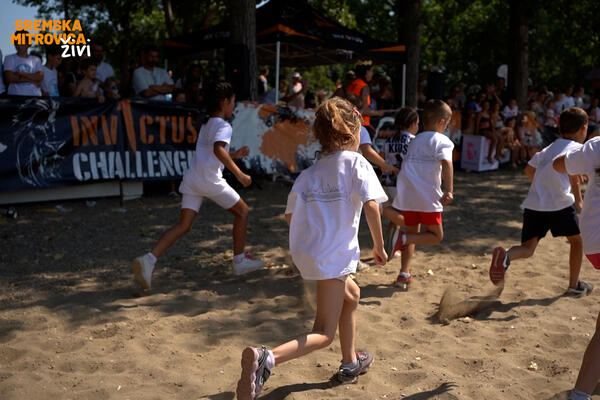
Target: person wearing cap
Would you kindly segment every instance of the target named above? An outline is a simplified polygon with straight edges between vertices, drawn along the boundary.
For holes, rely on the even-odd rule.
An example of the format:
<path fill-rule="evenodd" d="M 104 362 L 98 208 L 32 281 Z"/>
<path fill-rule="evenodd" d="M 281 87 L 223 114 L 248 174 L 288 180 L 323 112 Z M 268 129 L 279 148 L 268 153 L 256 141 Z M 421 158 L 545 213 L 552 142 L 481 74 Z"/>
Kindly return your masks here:
<path fill-rule="evenodd" d="M 291 76 L 292 80 L 288 90 L 288 95 L 290 98 L 286 105 L 300 108 L 304 108 L 304 101 L 303 86 L 301 82 L 301 75 L 297 72 L 293 72 Z M 294 98 L 290 96 L 295 95 Z"/>

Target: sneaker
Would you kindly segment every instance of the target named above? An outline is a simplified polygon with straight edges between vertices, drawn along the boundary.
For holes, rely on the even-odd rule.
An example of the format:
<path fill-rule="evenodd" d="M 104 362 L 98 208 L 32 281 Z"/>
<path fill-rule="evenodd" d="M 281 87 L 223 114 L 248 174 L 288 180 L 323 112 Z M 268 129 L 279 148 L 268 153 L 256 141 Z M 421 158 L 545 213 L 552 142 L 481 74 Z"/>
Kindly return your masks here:
<path fill-rule="evenodd" d="M 337 376 L 338 381 L 342 383 L 353 383 L 357 380 L 359 375 L 365 374 L 370 366 L 374 360 L 374 356 L 370 352 L 364 351 L 356 352 L 357 364 L 354 368 L 344 367 L 342 364 L 339 368 Z"/>
<path fill-rule="evenodd" d="M 388 262 L 396 256 L 396 252 L 394 248 L 395 245 L 398 239 L 399 234 L 400 230 L 398 226 L 394 226 L 391 231 L 386 237 L 385 250 L 388 255 Z"/>
<path fill-rule="evenodd" d="M 133 260 L 132 265 L 134 276 L 136 283 L 141 289 L 145 290 L 149 290 L 151 287 L 151 276 L 155 265 L 149 258 L 147 254 L 142 256 L 138 257 Z"/>
<path fill-rule="evenodd" d="M 594 287 L 592 283 L 585 281 L 581 281 L 580 279 L 576 288 L 569 288 L 566 294 L 569 295 L 578 297 L 581 296 L 588 295 L 590 294 Z"/>
<path fill-rule="evenodd" d="M 397 276 L 397 278 L 394 284 L 395 286 L 403 289 L 404 290 L 408 289 L 408 284 L 409 286 L 412 282 L 412 276 L 410 275 L 406 276 L 401 273 Z"/>
<path fill-rule="evenodd" d="M 233 271 L 235 275 L 242 275 L 247 273 L 252 272 L 261 268 L 264 266 L 264 262 L 262 260 L 256 259 L 251 255 L 247 252 L 245 252 L 243 257 L 241 261 L 237 262 L 234 259 L 233 264 Z"/>
<path fill-rule="evenodd" d="M 392 253 L 391 254 L 395 255 L 396 251 L 402 251 L 406 249 L 407 245 L 402 243 L 406 241 L 406 233 L 402 230 L 399 229 L 397 235 Z"/>
<path fill-rule="evenodd" d="M 362 271 L 370 267 L 369 264 L 366 263 L 359 260 L 357 266 L 357 271 Z"/>
<path fill-rule="evenodd" d="M 491 280 L 494 285 L 497 285 L 504 280 L 505 272 L 509 265 L 509 261 L 507 252 L 501 247 L 497 247 L 493 250 L 492 261 L 490 266 L 489 275 Z"/>
<path fill-rule="evenodd" d="M 241 362 L 242 370 L 240 378 L 237 384 L 236 394 L 238 400 L 252 400 L 256 399 L 262 390 L 263 386 L 270 376 L 271 372 L 267 367 L 267 363 L 268 353 L 266 347 L 262 346 L 261 348 L 248 347 L 243 350 Z"/>

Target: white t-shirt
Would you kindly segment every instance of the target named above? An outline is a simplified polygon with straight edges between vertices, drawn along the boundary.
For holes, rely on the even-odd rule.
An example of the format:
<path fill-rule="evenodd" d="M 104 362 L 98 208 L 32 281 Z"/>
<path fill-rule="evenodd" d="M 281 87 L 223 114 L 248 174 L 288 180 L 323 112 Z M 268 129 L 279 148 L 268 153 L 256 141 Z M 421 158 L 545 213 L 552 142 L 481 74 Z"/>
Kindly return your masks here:
<path fill-rule="evenodd" d="M 528 163 L 528 164 L 536 169 L 528 194 L 521 206 L 523 208 L 538 211 L 557 211 L 573 205 L 575 201 L 574 196 L 571 192 L 571 187 L 568 175 L 559 173 L 552 166 L 553 160 L 569 151 L 575 150 L 581 147 L 581 144 L 561 137 L 555 140 L 552 144 L 535 154 Z"/>
<path fill-rule="evenodd" d="M 4 70 L 16 72 L 21 71 L 31 73 L 36 73 L 42 70 L 42 64 L 40 59 L 35 56 L 28 56 L 26 59 L 21 57 L 16 54 L 5 56 L 4 65 Z M 12 83 L 8 85 L 8 95 L 34 96 L 41 96 L 41 88 L 30 82 L 21 82 L 19 83 Z"/>
<path fill-rule="evenodd" d="M 401 170 L 402 159 L 406 156 L 409 143 L 416 137 L 409 132 L 405 131 L 397 135 L 395 135 L 387 139 L 383 147 L 384 158 L 387 163 Z M 396 174 L 390 173 L 382 174 L 382 185 L 389 186 L 396 186 Z"/>
<path fill-rule="evenodd" d="M 288 106 L 293 106 L 299 108 L 304 108 L 304 94 L 298 92 L 302 91 L 303 87 L 301 83 L 297 81 L 297 83 L 291 86 L 290 89 L 291 89 L 288 94 L 291 95 L 291 94 L 300 93 L 287 103 Z"/>
<path fill-rule="evenodd" d="M 209 196 L 221 193 L 222 189 L 222 185 L 225 181 L 222 176 L 224 166 L 214 153 L 214 142 L 224 142 L 227 144 L 225 148 L 228 152 L 232 135 L 232 127 L 228 122 L 218 117 L 214 117 L 209 119 L 207 123 L 202 126 L 199 133 L 197 141 L 195 155 L 192 164 L 184 175 L 180 188 L 180 192 L 186 194 L 191 194 L 199 196 Z"/>
<path fill-rule="evenodd" d="M 359 146 L 365 144 L 372 144 L 372 141 L 368 131 L 367 130 L 364 126 L 361 126 L 360 133 L 360 141 Z"/>
<path fill-rule="evenodd" d="M 582 212 L 581 213 L 579 222 L 583 240 L 584 254 L 593 254 L 600 253 L 600 137 L 596 137 L 591 139 L 578 149 L 571 152 L 567 153 L 565 160 L 566 169 L 569 174 L 588 174 L 590 179 L 585 193 Z"/>
<path fill-rule="evenodd" d="M 503 110 L 502 113 L 503 117 L 506 119 L 517 116 L 519 112 L 519 109 L 517 105 L 511 108 L 507 105 L 506 105 Z"/>
<path fill-rule="evenodd" d="M 115 75 L 113 67 L 109 64 L 103 61 L 97 66 L 96 77 L 96 79 L 102 83 L 103 83 L 109 78 L 114 76 Z"/>
<path fill-rule="evenodd" d="M 141 65 L 133 72 L 133 86 L 135 94 L 139 96 L 141 92 L 147 89 L 152 85 L 173 84 L 173 81 L 165 69 L 154 67 L 151 72 Z M 167 97 L 163 94 L 159 94 L 148 99 L 155 100 L 160 100 L 165 101 Z"/>
<path fill-rule="evenodd" d="M 44 74 L 44 77 L 41 83 L 41 88 L 43 92 L 47 92 L 50 97 L 59 97 L 58 83 L 57 76 L 57 69 L 48 69 L 45 65 L 41 67 Z"/>
<path fill-rule="evenodd" d="M 440 201 L 443 194 L 441 187 L 441 160 L 452 161 L 453 142 L 443 134 L 431 131 L 426 131 L 416 135 L 409 144 L 406 156 L 403 159 L 402 166 L 397 179 L 397 193 L 392 206 L 399 210 L 408 211 L 431 212 L 440 212 L 444 210 Z"/>
<path fill-rule="evenodd" d="M 336 278 L 355 272 L 360 255 L 358 240 L 358 232 L 363 203 L 373 200 L 379 203 L 386 201 L 387 197 L 380 184 L 372 167 L 364 157 L 356 152 L 348 151 L 339 151 L 334 153 L 322 155 L 314 165 L 302 171 L 296 180 L 288 197 L 285 214 L 292 214 L 289 239 L 291 255 L 303 278 L 309 280 L 320 280 Z"/>

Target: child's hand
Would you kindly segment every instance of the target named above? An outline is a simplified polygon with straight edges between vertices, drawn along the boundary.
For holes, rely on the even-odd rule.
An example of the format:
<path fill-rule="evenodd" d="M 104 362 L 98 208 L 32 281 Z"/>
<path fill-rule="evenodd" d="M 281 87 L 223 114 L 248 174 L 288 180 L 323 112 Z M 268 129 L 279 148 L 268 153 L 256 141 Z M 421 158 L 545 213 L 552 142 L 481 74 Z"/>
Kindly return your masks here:
<path fill-rule="evenodd" d="M 440 201 L 443 206 L 445 206 L 453 201 L 453 193 L 451 192 L 444 192 L 443 196 L 441 197 Z"/>
<path fill-rule="evenodd" d="M 251 185 L 252 183 L 252 179 L 249 175 L 242 173 L 241 174 L 241 175 L 237 177 L 237 180 L 244 186 L 242 187 L 247 187 Z"/>
<path fill-rule="evenodd" d="M 245 146 L 235 151 L 230 154 L 233 159 L 239 159 L 245 157 L 249 155 L 249 150 L 248 146 Z"/>
<path fill-rule="evenodd" d="M 583 201 L 576 201 L 574 205 L 576 209 L 577 213 L 581 213 L 581 212 L 583 205 Z"/>
<path fill-rule="evenodd" d="M 383 247 L 384 246 L 374 246 L 373 251 L 373 255 L 375 262 L 379 265 L 385 265 L 388 257 Z"/>
<path fill-rule="evenodd" d="M 391 165 L 386 163 L 383 167 L 382 169 L 385 173 L 389 172 L 395 174 L 397 174 L 399 171 L 399 169 Z"/>

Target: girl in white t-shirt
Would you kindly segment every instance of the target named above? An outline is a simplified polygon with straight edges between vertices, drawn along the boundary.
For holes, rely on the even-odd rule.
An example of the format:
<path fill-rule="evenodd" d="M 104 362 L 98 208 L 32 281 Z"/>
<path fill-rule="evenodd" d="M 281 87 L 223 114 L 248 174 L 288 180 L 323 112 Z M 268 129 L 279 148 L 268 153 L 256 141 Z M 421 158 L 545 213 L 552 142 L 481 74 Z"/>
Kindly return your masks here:
<path fill-rule="evenodd" d="M 587 141 L 583 146 L 554 160 L 553 167 L 557 172 L 572 174 L 587 174 L 590 178 L 586 192 L 581 213 L 580 226 L 583 239 L 583 250 L 589 260 L 596 269 L 600 269 L 600 136 Z M 569 400 L 589 400 L 600 378 L 600 313 L 597 320 L 595 333 L 584 354 L 582 364 L 575 387 L 569 394 Z"/>
<path fill-rule="evenodd" d="M 232 127 L 225 119 L 232 116 L 235 103 L 235 95 L 232 85 L 226 82 L 219 82 L 208 88 L 208 110 L 211 118 L 200 128 L 193 163 L 184 175 L 180 188 L 182 195 L 181 215 L 179 222 L 164 233 L 149 253 L 136 258 L 133 262 L 133 270 L 136 282 L 144 291 L 151 288 L 151 276 L 158 258 L 180 237 L 189 231 L 204 199 L 208 198 L 234 215 L 233 232 L 233 272 L 238 276 L 261 268 L 264 263 L 244 251 L 248 218 L 248 206 L 222 176 L 222 171 L 225 166 L 245 188 L 252 183 L 251 177 L 241 171 L 232 159 L 246 157 L 249 153 L 248 148 L 244 147 L 234 152 L 228 152 L 232 134 Z"/>
<path fill-rule="evenodd" d="M 304 279 L 317 281 L 317 311 L 312 331 L 269 350 L 264 345 L 260 348 L 248 347 L 242 353 L 242 371 L 237 387 L 237 400 L 248 400 L 257 398 L 274 365 L 294 359 L 330 345 L 338 328 L 342 355 L 342 362 L 337 374 L 338 381 L 353 382 L 360 375 L 365 373 L 373 360 L 372 354 L 365 352 L 356 352 L 354 346 L 356 313 L 361 290 L 349 275 L 355 272 L 360 254 L 357 236 L 361 213 L 363 206 L 374 244 L 373 255 L 377 264 L 384 265 L 387 258 L 384 250 L 378 203 L 386 200 L 386 196 L 371 166 L 364 157 L 357 152 L 362 119 L 358 111 L 346 100 L 336 97 L 326 101 L 317 109 L 314 125 L 314 132 L 322 147 L 322 155 L 313 166 L 303 171 L 297 179 L 289 195 L 285 215 L 290 227 L 290 250 L 293 260 Z"/>

